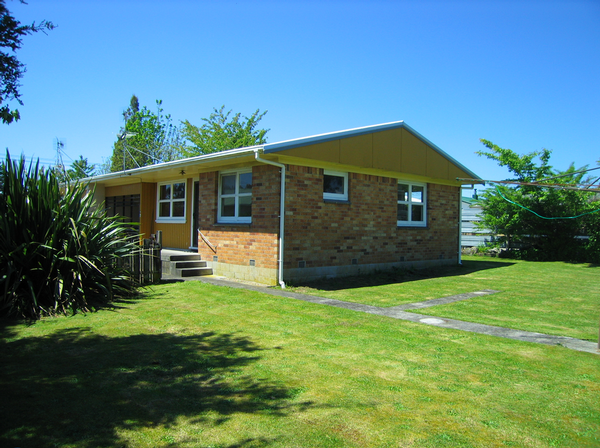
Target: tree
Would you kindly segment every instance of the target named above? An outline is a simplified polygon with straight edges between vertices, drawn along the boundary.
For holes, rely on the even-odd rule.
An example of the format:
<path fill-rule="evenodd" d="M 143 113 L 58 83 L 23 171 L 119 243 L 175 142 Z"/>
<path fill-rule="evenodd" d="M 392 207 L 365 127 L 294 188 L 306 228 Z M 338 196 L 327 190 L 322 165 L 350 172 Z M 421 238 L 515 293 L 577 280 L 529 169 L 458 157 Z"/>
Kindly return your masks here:
<path fill-rule="evenodd" d="M 576 188 L 583 182 L 585 167 L 577 171 L 572 163 L 566 171 L 555 171 L 549 163 L 551 151 L 545 149 L 520 156 L 510 149 L 504 149 L 486 140 L 480 140 L 490 151 L 478 151 L 478 155 L 487 157 L 498 162 L 500 166 L 506 167 L 516 176 L 508 181 L 516 182 L 516 186 L 497 186 L 482 193 L 480 202 L 483 210 L 483 218 L 479 225 L 483 228 L 492 229 L 501 244 L 519 248 L 518 254 L 524 258 L 539 260 L 571 260 L 585 258 L 585 246 L 576 238 L 582 234 L 589 218 L 588 214 L 594 210 L 593 193 Z M 554 188 L 557 184 L 562 184 L 561 188 Z"/>
<path fill-rule="evenodd" d="M 258 108 L 249 118 L 238 113 L 231 116 L 232 111 L 225 112 L 225 105 L 219 109 L 215 109 L 208 118 L 203 118 L 204 124 L 200 127 L 192 125 L 188 120 L 183 121 L 183 135 L 193 145 L 185 148 L 184 155 L 187 157 L 218 152 L 225 150 L 258 145 L 266 143 L 266 134 L 269 129 L 258 129 L 258 124 L 267 112 L 260 113 Z"/>
<path fill-rule="evenodd" d="M 0 0 L 0 119 L 5 125 L 21 118 L 18 109 L 11 110 L 11 106 L 5 103 L 9 101 L 16 101 L 18 104 L 23 105 L 19 91 L 20 86 L 19 82 L 26 70 L 25 65 L 18 61 L 15 52 L 22 47 L 22 38 L 27 35 L 41 31 L 43 32 L 54 29 L 55 25 L 48 21 L 43 21 L 39 24 L 23 25 L 11 15 L 5 4 L 5 0 Z M 24 0 L 20 0 L 22 4 L 26 2 Z"/>
<path fill-rule="evenodd" d="M 114 143 L 110 171 L 115 172 L 178 159 L 181 155 L 182 139 L 180 129 L 173 124 L 170 115 L 164 115 L 161 99 L 156 101 L 157 113 L 152 112 L 146 106 L 140 109 L 138 97 L 133 95 L 130 101 L 130 106 L 122 113 L 126 124 L 120 131 L 118 140 Z"/>
<path fill-rule="evenodd" d="M 57 176 L 60 182 L 72 181 L 88 177 L 93 176 L 96 170 L 96 166 L 93 164 L 89 164 L 88 159 L 80 155 L 79 159 L 73 161 L 70 168 L 64 172 L 58 171 Z"/>

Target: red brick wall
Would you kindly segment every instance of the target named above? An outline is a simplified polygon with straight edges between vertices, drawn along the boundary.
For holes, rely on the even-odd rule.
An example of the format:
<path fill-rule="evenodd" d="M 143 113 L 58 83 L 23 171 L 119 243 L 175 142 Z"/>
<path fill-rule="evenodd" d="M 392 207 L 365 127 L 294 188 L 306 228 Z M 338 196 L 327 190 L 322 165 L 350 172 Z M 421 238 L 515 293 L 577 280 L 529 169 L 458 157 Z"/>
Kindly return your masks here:
<path fill-rule="evenodd" d="M 199 236 L 198 251 L 204 260 L 212 261 L 214 255 L 218 255 L 218 261 L 222 263 L 249 266 L 250 260 L 255 260 L 255 266 L 264 268 L 277 269 L 279 221 L 279 204 L 280 176 L 278 168 L 270 165 L 253 166 L 252 209 L 252 224 L 217 224 L 218 172 L 201 173 L 199 181 L 199 208 L 198 225 L 201 232 L 212 245 L 216 247 L 216 254 Z"/>
<path fill-rule="evenodd" d="M 459 188 L 434 184 L 427 185 L 427 228 L 397 227 L 397 180 L 392 178 L 349 173 L 349 203 L 330 203 L 323 200 L 323 169 L 287 165 L 284 269 L 297 268 L 302 260 L 306 268 L 351 265 L 354 258 L 359 265 L 381 263 L 458 259 Z M 277 269 L 280 176 L 278 168 L 270 165 L 253 166 L 252 225 L 217 225 L 218 172 L 200 174 L 200 188 L 199 227 L 202 233 L 217 249 L 216 254 L 199 238 L 199 251 L 203 259 L 210 260 L 217 254 L 219 262 L 247 266 L 252 258 L 258 267 Z"/>
<path fill-rule="evenodd" d="M 349 178 L 349 203 L 328 203 L 323 200 L 323 169 L 291 166 L 287 179 L 287 192 L 285 251 L 285 269 L 298 268 L 300 260 L 304 262 L 306 268 L 326 266 L 337 266 L 350 265 L 355 258 L 358 264 L 365 264 L 446 259 L 456 259 L 458 250 L 459 188 L 433 184 L 427 184 L 427 199 L 428 226 L 424 228 L 397 227 L 397 179 L 350 173 Z"/>

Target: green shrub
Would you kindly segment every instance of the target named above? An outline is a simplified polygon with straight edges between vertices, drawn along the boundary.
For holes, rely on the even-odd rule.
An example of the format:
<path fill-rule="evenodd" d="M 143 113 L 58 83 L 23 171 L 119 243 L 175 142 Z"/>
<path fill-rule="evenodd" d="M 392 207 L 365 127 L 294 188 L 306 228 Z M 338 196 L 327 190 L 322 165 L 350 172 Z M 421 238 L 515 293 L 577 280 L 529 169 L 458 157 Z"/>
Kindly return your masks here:
<path fill-rule="evenodd" d="M 40 168 L 39 163 L 27 165 L 22 157 L 19 162 L 13 161 L 7 152 L 6 161 L 0 165 L 0 272 L 0 315 L 36 319 L 43 315 L 65 314 L 93 310 L 105 305 L 117 297 L 130 294 L 135 291 L 135 285 L 119 262 L 124 256 L 137 248 L 136 239 L 127 238 L 127 227 L 115 218 L 106 216 L 104 211 L 95 207 L 92 193 L 81 183 L 68 184 L 62 187 L 53 171 Z"/>

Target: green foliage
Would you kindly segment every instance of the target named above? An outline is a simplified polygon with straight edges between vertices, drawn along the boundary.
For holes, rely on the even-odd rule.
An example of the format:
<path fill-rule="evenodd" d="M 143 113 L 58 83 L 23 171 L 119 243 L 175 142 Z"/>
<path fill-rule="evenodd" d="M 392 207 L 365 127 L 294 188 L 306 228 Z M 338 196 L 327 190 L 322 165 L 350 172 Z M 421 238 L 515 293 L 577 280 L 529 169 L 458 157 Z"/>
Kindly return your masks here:
<path fill-rule="evenodd" d="M 93 196 L 84 184 L 78 183 L 67 184 L 66 189 L 61 192 L 58 179 L 53 171 L 40 168 L 39 163 L 27 167 L 23 158 L 18 162 L 12 161 L 8 152 L 6 162 L 1 165 L 0 171 L 0 240 L 0 315 L 36 319 L 43 315 L 64 314 L 72 312 L 93 310 L 106 304 L 116 297 L 133 293 L 135 285 L 129 280 L 126 273 L 118 261 L 137 247 L 136 243 L 127 237 L 127 227 L 116 219 L 107 217 L 104 211 L 94 207 Z"/>
<path fill-rule="evenodd" d="M 239 112 L 231 117 L 232 110 L 225 112 L 225 105 L 218 109 L 214 108 L 214 112 L 207 118 L 203 118 L 204 124 L 200 127 L 192 125 L 188 120 L 184 120 L 182 133 L 193 145 L 184 149 L 184 155 L 188 157 L 232 149 L 252 146 L 266 143 L 266 134 L 269 129 L 257 129 L 258 124 L 267 112 L 260 113 L 259 108 L 249 117 L 242 116 Z"/>
<path fill-rule="evenodd" d="M 161 99 L 156 101 L 157 113 L 153 112 L 146 107 L 140 108 L 138 99 L 134 94 L 131 99 L 129 108 L 123 114 L 126 123 L 119 135 L 119 139 L 114 143 L 110 171 L 115 172 L 178 159 L 181 155 L 182 140 L 180 130 L 172 122 L 171 115 L 164 115 Z"/>
<path fill-rule="evenodd" d="M 520 156 L 510 149 L 504 149 L 486 140 L 480 140 L 490 151 L 481 151 L 477 154 L 497 161 L 499 165 L 508 168 L 515 176 L 511 181 L 527 183 L 534 182 L 538 185 L 498 186 L 481 194 L 480 201 L 483 211 L 483 219 L 479 224 L 481 228 L 491 229 L 497 236 L 500 244 L 519 250 L 514 253 L 525 259 L 534 260 L 588 260 L 585 240 L 576 237 L 584 236 L 587 224 L 593 218 L 588 214 L 599 208 L 599 204 L 593 202 L 594 194 L 576 188 L 583 180 L 585 167 L 577 171 L 572 164 L 566 171 L 555 171 L 549 164 L 551 151 L 545 149 Z M 543 187 L 555 183 L 563 184 L 561 188 Z"/>
<path fill-rule="evenodd" d="M 79 159 L 75 160 L 71 165 L 69 169 L 63 172 L 57 171 L 57 176 L 60 182 L 67 182 L 85 178 L 89 177 L 94 175 L 96 168 L 95 164 L 89 164 L 87 159 L 80 155 Z"/>
<path fill-rule="evenodd" d="M 25 71 L 25 66 L 16 58 L 15 51 L 21 48 L 23 36 L 31 34 L 39 31 L 51 30 L 55 27 L 51 22 L 43 21 L 38 25 L 34 23 L 31 25 L 23 25 L 10 14 L 5 4 L 5 0 L 0 0 L 0 119 L 2 123 L 7 124 L 20 119 L 20 112 L 16 109 L 12 110 L 8 104 L 2 104 L 8 101 L 15 101 L 19 104 L 23 104 L 20 98 L 19 88 L 20 86 L 19 81 L 22 77 Z M 22 0 L 21 3 L 26 3 Z"/>

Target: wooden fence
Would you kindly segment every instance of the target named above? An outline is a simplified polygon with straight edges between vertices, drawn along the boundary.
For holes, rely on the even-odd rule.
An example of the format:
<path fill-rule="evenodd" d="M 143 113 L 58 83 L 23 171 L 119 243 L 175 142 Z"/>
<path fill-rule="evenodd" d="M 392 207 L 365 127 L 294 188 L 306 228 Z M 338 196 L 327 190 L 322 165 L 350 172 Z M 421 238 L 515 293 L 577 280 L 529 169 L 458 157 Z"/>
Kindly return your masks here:
<path fill-rule="evenodd" d="M 151 284 L 160 282 L 162 275 L 161 244 L 149 239 L 144 239 L 142 244 L 139 248 L 132 252 L 123 259 L 124 266 L 127 268 L 131 275 L 132 280 L 141 285 Z"/>
<path fill-rule="evenodd" d="M 481 216 L 482 210 L 476 203 L 469 198 L 468 200 L 463 199 L 462 203 L 461 242 L 461 247 L 477 247 L 487 245 L 495 240 L 494 236 L 490 230 L 486 229 L 479 229 L 477 223 L 481 221 Z"/>

